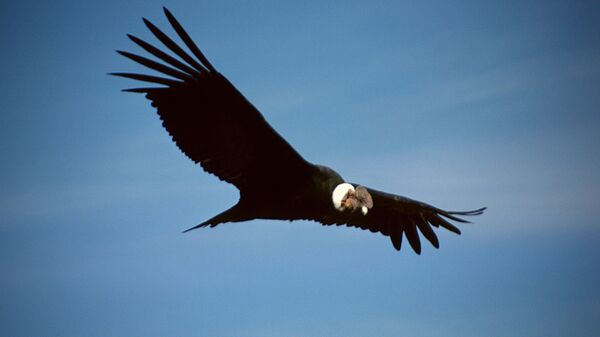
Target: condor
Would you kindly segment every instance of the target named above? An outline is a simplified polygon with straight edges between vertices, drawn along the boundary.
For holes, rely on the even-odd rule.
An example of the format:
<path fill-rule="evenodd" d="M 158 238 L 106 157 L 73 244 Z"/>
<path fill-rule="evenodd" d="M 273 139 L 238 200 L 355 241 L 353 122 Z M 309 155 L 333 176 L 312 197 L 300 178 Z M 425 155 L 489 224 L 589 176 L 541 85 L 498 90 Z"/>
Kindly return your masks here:
<path fill-rule="evenodd" d="M 390 237 L 394 247 L 400 251 L 403 235 L 417 255 L 422 251 L 418 231 L 435 247 L 439 248 L 439 241 L 432 227 L 441 227 L 460 235 L 460 230 L 449 221 L 468 222 L 460 217 L 480 215 L 486 208 L 469 211 L 446 211 L 412 199 L 379 191 L 348 182 L 332 169 L 306 161 L 294 148 L 269 125 L 259 111 L 220 73 L 213 67 L 172 14 L 164 7 L 165 15 L 179 37 L 192 54 L 187 52 L 149 21 L 144 18 L 144 23 L 153 34 L 173 54 L 168 54 L 154 46 L 132 35 L 127 35 L 130 39 L 161 62 L 123 51 L 118 53 L 164 75 L 163 77 L 131 73 L 111 73 L 114 75 L 161 85 L 152 87 L 132 88 L 125 91 L 145 94 L 157 110 L 163 125 L 182 152 L 206 171 L 237 187 L 240 193 L 239 201 L 231 208 L 185 231 L 207 226 L 213 227 L 223 223 L 247 221 L 252 219 L 311 220 L 327 225 L 345 225 L 369 230 Z"/>

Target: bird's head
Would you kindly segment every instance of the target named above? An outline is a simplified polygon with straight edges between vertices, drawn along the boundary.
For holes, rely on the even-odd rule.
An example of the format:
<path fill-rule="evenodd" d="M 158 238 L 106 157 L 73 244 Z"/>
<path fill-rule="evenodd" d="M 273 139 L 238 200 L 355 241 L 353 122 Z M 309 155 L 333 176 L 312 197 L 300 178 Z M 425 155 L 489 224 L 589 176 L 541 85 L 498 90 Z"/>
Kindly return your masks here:
<path fill-rule="evenodd" d="M 365 187 L 359 186 L 355 187 L 348 183 L 342 183 L 336 186 L 332 194 L 332 199 L 334 207 L 339 211 L 349 211 L 353 212 L 360 209 L 363 215 L 366 215 L 369 209 L 373 207 L 373 201 L 371 196 Z"/>

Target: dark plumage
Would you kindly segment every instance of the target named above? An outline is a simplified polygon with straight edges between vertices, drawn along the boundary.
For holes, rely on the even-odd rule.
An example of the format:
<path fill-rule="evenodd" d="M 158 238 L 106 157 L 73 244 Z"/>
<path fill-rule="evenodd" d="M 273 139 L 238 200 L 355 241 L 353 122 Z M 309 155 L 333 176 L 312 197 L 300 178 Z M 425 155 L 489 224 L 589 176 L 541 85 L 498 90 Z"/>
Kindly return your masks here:
<path fill-rule="evenodd" d="M 328 167 L 312 164 L 300 156 L 266 121 L 260 112 L 221 74 L 209 62 L 170 12 L 165 7 L 164 12 L 177 34 L 194 56 L 186 52 L 148 20 L 144 19 L 146 26 L 179 60 L 135 36 L 127 35 L 131 40 L 164 63 L 122 51 L 118 53 L 166 76 L 162 77 L 130 73 L 112 73 L 114 75 L 157 84 L 161 86 L 126 89 L 131 92 L 144 93 L 156 108 L 164 126 L 181 151 L 206 171 L 237 187 L 240 192 L 240 199 L 236 205 L 222 213 L 186 231 L 201 227 L 255 219 L 314 220 L 326 225 L 347 225 L 381 233 L 390 237 L 395 248 L 400 251 L 403 235 L 417 254 L 422 250 L 418 231 L 435 247 L 440 245 L 432 227 L 442 227 L 460 235 L 460 230 L 448 221 L 468 222 L 458 216 L 480 215 L 485 208 L 462 212 L 445 211 L 418 201 L 345 182 L 340 175 Z"/>

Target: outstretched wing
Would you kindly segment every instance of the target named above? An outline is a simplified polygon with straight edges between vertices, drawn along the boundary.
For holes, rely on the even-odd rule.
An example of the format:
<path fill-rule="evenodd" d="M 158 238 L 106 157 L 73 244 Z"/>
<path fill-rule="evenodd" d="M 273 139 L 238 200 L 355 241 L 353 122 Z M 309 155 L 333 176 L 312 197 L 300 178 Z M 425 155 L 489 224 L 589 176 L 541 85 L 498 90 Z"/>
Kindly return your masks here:
<path fill-rule="evenodd" d="M 390 237 L 393 245 L 397 250 L 401 250 L 402 236 L 406 237 L 410 245 L 418 255 L 421 251 L 421 244 L 418 231 L 435 247 L 439 249 L 439 241 L 432 227 L 442 227 L 457 234 L 461 233 L 459 229 L 447 220 L 451 220 L 462 223 L 469 223 L 459 216 L 472 216 L 482 214 L 486 207 L 470 211 L 445 211 L 416 200 L 367 188 L 373 200 L 373 206 L 365 216 L 359 211 L 351 213 L 343 212 L 334 213 L 334 215 L 326 218 L 317 220 L 326 225 L 345 225 L 369 230 L 373 232 L 378 232 Z"/>
<path fill-rule="evenodd" d="M 151 69 L 159 72 L 163 76 L 129 73 L 112 73 L 114 75 L 161 85 L 157 87 L 126 89 L 125 91 L 144 93 L 156 108 L 165 128 L 179 148 L 191 159 L 202 166 L 204 170 L 234 185 L 243 192 L 249 189 L 260 189 L 267 181 L 269 186 L 284 186 L 290 182 L 299 181 L 309 173 L 311 164 L 306 161 L 269 125 L 261 114 L 231 83 L 212 66 L 171 13 L 164 7 L 164 12 L 175 31 L 194 56 L 186 52 L 170 38 L 150 22 L 144 18 L 145 25 L 177 58 L 134 36 L 127 35 L 132 41 L 164 63 L 158 62 L 129 52 L 117 51 L 122 55 Z"/>

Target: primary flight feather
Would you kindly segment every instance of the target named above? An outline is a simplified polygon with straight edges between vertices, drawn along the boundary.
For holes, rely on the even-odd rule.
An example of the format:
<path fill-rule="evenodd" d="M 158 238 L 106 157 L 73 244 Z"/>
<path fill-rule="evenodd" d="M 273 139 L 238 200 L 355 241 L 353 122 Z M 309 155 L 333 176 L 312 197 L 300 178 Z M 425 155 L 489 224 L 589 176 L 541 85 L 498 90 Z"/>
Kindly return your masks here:
<path fill-rule="evenodd" d="M 158 86 L 124 89 L 130 92 L 144 93 L 156 108 L 163 125 L 181 151 L 206 171 L 237 187 L 240 192 L 240 199 L 236 205 L 188 230 L 230 222 L 237 222 L 255 219 L 314 220 L 326 225 L 344 225 L 362 228 L 389 236 L 395 248 L 400 251 L 403 236 L 407 239 L 410 245 L 418 255 L 421 251 L 419 232 L 435 247 L 439 248 L 439 241 L 432 227 L 442 227 L 460 235 L 460 230 L 449 221 L 468 222 L 460 217 L 481 214 L 486 208 L 463 212 L 445 211 L 425 203 L 347 182 L 331 168 L 308 162 L 280 135 L 270 126 L 259 111 L 210 63 L 169 10 L 164 8 L 165 15 L 176 33 L 190 51 L 191 55 L 145 18 L 144 23 L 153 34 L 172 54 L 166 52 L 132 35 L 127 35 L 131 40 L 156 58 L 160 62 L 125 51 L 117 51 L 122 55 L 163 75 L 159 76 L 131 73 L 111 73 L 115 75 L 162 86 Z"/>

